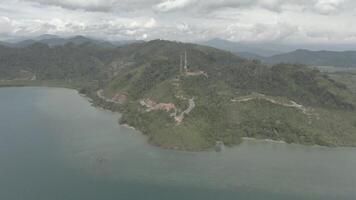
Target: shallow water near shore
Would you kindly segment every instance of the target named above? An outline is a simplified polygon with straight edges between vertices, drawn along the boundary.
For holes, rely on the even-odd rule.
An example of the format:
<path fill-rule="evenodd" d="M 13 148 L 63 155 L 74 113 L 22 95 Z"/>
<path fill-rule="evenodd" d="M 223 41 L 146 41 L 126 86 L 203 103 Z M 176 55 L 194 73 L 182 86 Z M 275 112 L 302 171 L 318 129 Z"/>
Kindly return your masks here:
<path fill-rule="evenodd" d="M 318 199 L 329 200 L 356 199 L 356 148 L 340 148 L 310 147 L 262 141 L 249 140 L 233 148 L 226 148 L 221 152 L 184 152 L 160 149 L 147 143 L 147 138 L 132 128 L 118 125 L 119 114 L 106 111 L 91 106 L 87 99 L 81 96 L 74 90 L 58 88 L 0 88 L 0 199 L 13 200 L 57 200 L 155 199 L 251 199 L 256 200 L 267 199 Z"/>

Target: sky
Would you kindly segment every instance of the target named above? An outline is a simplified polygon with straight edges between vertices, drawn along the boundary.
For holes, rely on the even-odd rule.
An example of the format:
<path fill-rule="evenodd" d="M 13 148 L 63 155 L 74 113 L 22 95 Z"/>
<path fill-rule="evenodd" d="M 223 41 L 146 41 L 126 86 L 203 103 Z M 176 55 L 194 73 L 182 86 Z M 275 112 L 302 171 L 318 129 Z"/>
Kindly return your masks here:
<path fill-rule="evenodd" d="M 220 38 L 234 41 L 253 42 L 299 43 L 344 44 L 356 43 L 356 0 L 0 0 L 0 39 L 4 40 L 16 37 L 32 37 L 44 34 L 55 34 L 63 36 L 82 35 L 109 40 L 136 39 L 144 40 L 159 39 L 177 40 L 187 42 L 208 40 L 214 38 Z"/>

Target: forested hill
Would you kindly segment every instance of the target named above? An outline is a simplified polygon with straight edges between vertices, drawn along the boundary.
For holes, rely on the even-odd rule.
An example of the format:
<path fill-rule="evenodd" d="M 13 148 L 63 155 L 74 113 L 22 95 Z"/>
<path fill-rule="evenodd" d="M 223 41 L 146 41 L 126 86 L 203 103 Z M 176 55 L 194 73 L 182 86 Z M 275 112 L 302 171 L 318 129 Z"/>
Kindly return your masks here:
<path fill-rule="evenodd" d="M 269 66 L 256 61 L 246 60 L 227 52 L 204 46 L 167 41 L 158 40 L 141 44 L 131 45 L 127 47 L 117 49 L 117 53 L 113 62 L 116 66 L 116 74 L 100 93 L 120 105 L 123 114 L 122 123 L 127 123 L 137 128 L 149 136 L 151 142 L 162 147 L 194 150 L 198 150 L 212 147 L 217 140 L 230 145 L 238 143 L 242 137 L 266 138 L 306 144 L 335 145 L 356 145 L 356 139 L 354 131 L 356 131 L 355 98 L 346 86 L 337 82 L 320 72 L 302 65 L 284 64 Z M 180 70 L 180 57 L 187 52 L 188 68 L 186 72 Z M 107 107 L 111 109 L 117 107 L 110 103 Z"/>
<path fill-rule="evenodd" d="M 156 40 L 148 42 L 132 44 L 116 48 L 104 48 L 88 43 L 78 45 L 71 43 L 62 46 L 50 47 L 44 44 L 37 43 L 25 48 L 0 47 L 0 80 L 24 78 L 42 80 L 83 80 L 87 81 L 98 80 L 102 85 L 84 87 L 81 91 L 92 97 L 96 103 L 113 110 L 119 110 L 123 113 L 122 122 L 130 124 L 149 136 L 151 142 L 164 147 L 191 150 L 198 150 L 210 148 L 218 141 L 231 145 L 238 143 L 242 137 L 266 138 L 306 144 L 337 145 L 356 145 L 356 135 L 355 97 L 346 86 L 331 79 L 325 74 L 302 65 L 284 64 L 269 66 L 257 61 L 243 59 L 229 52 L 199 45 L 160 40 Z M 187 53 L 187 70 L 182 69 L 181 57 Z"/>
<path fill-rule="evenodd" d="M 52 48 L 45 44 L 39 43 L 35 43 L 25 48 L 13 48 L 2 46 L 0 46 L 0 79 L 7 79 L 18 78 L 22 73 L 26 72 L 29 74 L 35 75 L 38 79 L 46 80 L 51 79 L 98 79 L 105 78 L 105 68 L 112 59 L 112 51 L 105 49 L 99 48 L 90 44 L 75 45 L 71 43 L 63 46 L 58 46 Z"/>
<path fill-rule="evenodd" d="M 134 85 L 150 85 L 155 86 L 161 82 L 175 78 L 179 75 L 179 69 L 180 55 L 187 51 L 189 70 L 194 71 L 204 71 L 208 76 L 206 83 L 208 87 L 210 84 L 223 83 L 232 90 L 239 90 L 245 92 L 259 92 L 272 95 L 287 96 L 304 103 L 312 105 L 328 105 L 332 107 L 341 107 L 350 108 L 354 106 L 347 103 L 340 95 L 344 90 L 347 94 L 347 90 L 345 86 L 332 80 L 325 75 L 316 70 L 310 69 L 303 65 L 281 64 L 270 67 L 259 62 L 243 59 L 228 52 L 219 50 L 213 48 L 192 44 L 188 44 L 157 40 L 141 44 L 133 45 L 117 49 L 115 58 L 112 63 L 119 63 L 122 67 L 117 67 L 118 76 L 113 80 L 121 80 L 125 76 L 129 76 L 138 78 L 130 80 L 130 84 L 137 81 Z M 198 79 L 203 77 L 192 77 Z M 131 92 L 136 90 L 134 87 Z"/>
<path fill-rule="evenodd" d="M 144 41 L 136 40 L 128 40 L 110 41 L 95 39 L 79 35 L 71 37 L 66 38 L 54 35 L 45 34 L 37 37 L 18 41 L 16 42 L 6 42 L 0 41 L 0 45 L 16 48 L 22 48 L 30 46 L 36 43 L 46 44 L 47 45 L 53 47 L 58 46 L 62 46 L 70 43 L 74 44 L 79 45 L 87 43 L 90 43 L 98 47 L 107 48 L 113 48 L 126 45 L 128 44 L 139 43 L 143 42 Z"/>

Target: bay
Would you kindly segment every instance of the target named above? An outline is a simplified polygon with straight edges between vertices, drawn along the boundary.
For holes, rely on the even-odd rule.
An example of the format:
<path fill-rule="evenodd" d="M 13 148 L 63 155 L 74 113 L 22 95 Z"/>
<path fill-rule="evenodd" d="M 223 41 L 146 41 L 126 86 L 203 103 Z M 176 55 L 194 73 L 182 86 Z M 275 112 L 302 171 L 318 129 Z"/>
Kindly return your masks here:
<path fill-rule="evenodd" d="M 321 199 L 325 200 L 338 199 L 356 199 L 356 148 L 337 148 L 315 147 L 260 141 L 247 141 L 233 148 L 226 148 L 221 152 L 184 152 L 161 149 L 148 144 L 146 137 L 134 129 L 118 125 L 119 114 L 93 107 L 87 99 L 81 96 L 74 90 L 58 88 L 43 88 L 29 87 L 25 88 L 0 88 L 0 199 L 13 200 L 61 200 L 152 199 L 256 199 Z"/>

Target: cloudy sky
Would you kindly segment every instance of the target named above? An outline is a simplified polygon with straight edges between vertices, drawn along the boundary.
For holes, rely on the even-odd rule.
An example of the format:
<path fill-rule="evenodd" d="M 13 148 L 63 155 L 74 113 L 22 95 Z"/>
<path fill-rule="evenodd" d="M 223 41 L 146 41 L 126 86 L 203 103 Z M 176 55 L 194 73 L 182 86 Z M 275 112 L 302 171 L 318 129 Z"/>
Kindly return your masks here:
<path fill-rule="evenodd" d="M 66 36 L 82 34 L 88 36 L 113 40 L 122 39 L 154 39 L 159 38 L 163 39 L 187 41 L 200 41 L 218 37 L 235 41 L 262 42 L 305 43 L 322 43 L 326 44 L 339 43 L 356 43 L 356 0 L 350 0 L 5 0 L 0 1 L 0 39 L 7 39 L 13 37 L 22 37 L 35 36 L 43 34 L 56 34 Z"/>

